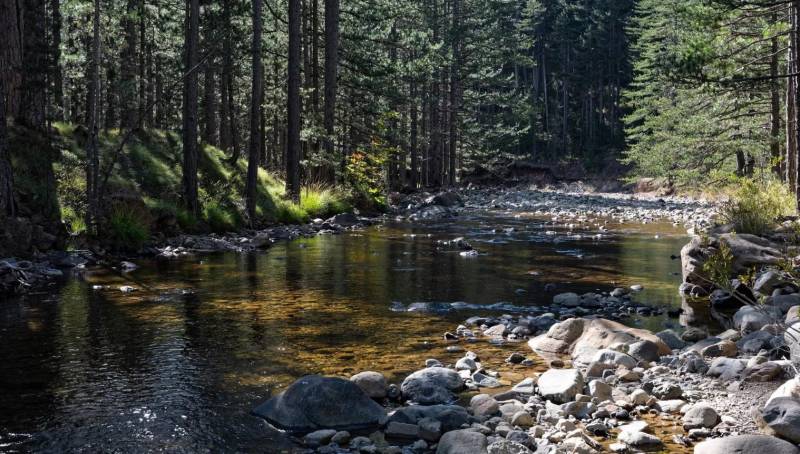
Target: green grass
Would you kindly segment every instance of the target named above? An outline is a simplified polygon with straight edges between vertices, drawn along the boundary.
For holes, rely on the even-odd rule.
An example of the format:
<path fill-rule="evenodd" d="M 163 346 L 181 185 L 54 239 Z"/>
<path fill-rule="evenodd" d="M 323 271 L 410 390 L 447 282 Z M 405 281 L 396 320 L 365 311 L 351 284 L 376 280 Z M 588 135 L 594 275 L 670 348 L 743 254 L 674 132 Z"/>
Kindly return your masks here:
<path fill-rule="evenodd" d="M 149 239 L 150 235 L 149 221 L 147 218 L 147 213 L 142 213 L 135 210 L 121 207 L 117 207 L 110 215 L 106 226 L 107 234 L 113 245 L 119 249 L 136 251 Z"/>
<path fill-rule="evenodd" d="M 728 200 L 722 206 L 721 214 L 725 222 L 732 224 L 736 233 L 746 233 L 760 235 L 768 232 L 774 227 L 781 216 L 796 215 L 794 196 L 784 183 L 771 178 L 765 179 L 741 179 L 731 191 Z"/>
<path fill-rule="evenodd" d="M 181 230 L 187 232 L 213 231 L 222 233 L 236 230 L 246 226 L 243 197 L 247 164 L 244 158 L 232 164 L 226 153 L 216 147 L 204 144 L 200 148 L 198 167 L 198 191 L 201 207 L 200 216 L 196 219 L 182 207 L 182 145 L 180 136 L 175 132 L 147 129 L 137 133 L 125 146 L 111 173 L 106 191 L 107 217 L 106 222 L 116 237 L 139 237 L 144 226 L 153 231 L 154 225 L 141 225 L 146 219 L 152 222 L 166 215 L 174 216 Z M 343 191 L 316 184 L 303 189 L 299 205 L 288 201 L 285 195 L 285 184 L 280 178 L 259 168 L 256 204 L 256 226 L 264 226 L 280 223 L 301 223 L 317 217 L 327 217 L 350 209 L 349 195 Z M 74 233 L 85 229 L 85 175 L 84 168 L 85 146 L 88 134 L 85 128 L 67 123 L 54 123 L 57 135 L 53 140 L 59 154 L 55 167 L 58 189 L 58 200 L 63 218 L 68 221 Z M 99 140 L 103 169 L 109 164 L 107 160 L 119 147 L 122 136 L 119 130 L 102 131 Z M 35 167 L 35 162 L 24 162 L 29 153 L 20 152 L 15 167 Z M 146 210 L 137 224 L 125 211 L 136 211 L 141 208 Z M 34 187 L 37 181 L 35 173 L 28 180 L 23 171 L 20 181 Z M 130 198 L 132 194 L 140 200 L 132 210 Z"/>

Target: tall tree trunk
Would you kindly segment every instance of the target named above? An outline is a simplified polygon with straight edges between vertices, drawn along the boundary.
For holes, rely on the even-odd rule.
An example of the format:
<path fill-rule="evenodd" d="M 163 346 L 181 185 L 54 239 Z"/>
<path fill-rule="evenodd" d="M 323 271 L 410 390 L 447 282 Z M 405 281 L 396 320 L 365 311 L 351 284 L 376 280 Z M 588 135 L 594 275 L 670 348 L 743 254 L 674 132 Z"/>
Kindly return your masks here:
<path fill-rule="evenodd" d="M 411 188 L 417 190 L 419 183 L 418 133 L 417 85 L 416 81 L 412 79 L 410 89 L 410 146 Z"/>
<path fill-rule="evenodd" d="M 50 59 L 51 71 L 51 86 L 54 108 L 52 114 L 53 119 L 60 120 L 64 120 L 64 102 L 63 75 L 61 67 L 61 27 L 62 19 L 60 5 L 60 0 L 50 0 L 51 24 L 51 43 L 50 47 L 51 51 Z"/>
<path fill-rule="evenodd" d="M 450 104 L 449 127 L 449 159 L 448 184 L 453 187 L 456 182 L 457 139 L 458 125 L 458 115 L 460 107 L 460 100 L 459 83 L 461 59 L 460 26 L 460 0 L 453 0 L 452 11 L 453 23 L 452 44 L 453 62 L 451 66 L 450 83 Z"/>
<path fill-rule="evenodd" d="M 790 74 L 787 80 L 787 110 L 786 133 L 787 140 L 786 159 L 786 182 L 795 194 L 797 186 L 796 182 L 797 170 L 797 132 L 798 128 L 797 121 L 798 110 L 797 99 L 798 78 L 795 74 L 797 67 L 797 54 L 798 50 L 796 46 L 797 42 L 798 25 L 797 20 L 798 1 L 793 1 L 790 5 L 790 30 L 788 43 L 787 62 L 787 74 Z"/>
<path fill-rule="evenodd" d="M 215 19 L 210 8 L 206 11 L 205 18 L 206 28 L 204 32 L 204 46 L 205 50 L 208 54 L 204 63 L 203 92 L 203 139 L 207 144 L 216 145 L 218 136 L 216 114 L 217 116 L 216 90 L 216 66 L 212 51 L 214 38 L 216 38 Z M 223 32 L 227 33 L 228 29 Z"/>
<path fill-rule="evenodd" d="M 21 97 L 19 111 L 14 119 L 17 123 L 33 129 L 44 131 L 46 124 L 46 111 L 47 89 L 46 75 L 48 71 L 48 56 L 49 50 L 47 45 L 45 24 L 46 14 L 44 0 L 22 0 L 23 15 L 22 62 Z"/>
<path fill-rule="evenodd" d="M 779 45 L 778 38 L 774 37 L 771 42 L 771 49 L 770 72 L 771 115 L 770 144 L 772 164 L 772 169 L 775 174 L 780 177 L 782 168 L 781 161 L 780 131 L 781 125 L 780 114 L 780 83 L 778 78 L 779 74 Z M 772 21 L 777 23 L 777 17 L 773 14 Z"/>
<path fill-rule="evenodd" d="M 101 60 L 100 33 L 100 0 L 94 0 L 92 50 L 91 55 L 89 77 L 87 88 L 87 128 L 89 132 L 89 138 L 86 149 L 86 195 L 87 201 L 86 224 L 91 233 L 96 233 L 95 227 L 97 223 L 99 206 L 98 194 L 99 156 L 98 139 L 99 127 L 98 110 L 100 86 L 100 64 Z"/>
<path fill-rule="evenodd" d="M 13 173 L 8 152 L 6 113 L 5 97 L 5 81 L 3 77 L 0 77 L 0 219 L 4 216 L 15 216 L 15 211 Z"/>
<path fill-rule="evenodd" d="M 147 46 L 146 37 L 146 17 L 145 0 L 139 0 L 138 5 L 139 46 L 138 61 L 138 90 L 139 88 L 136 121 L 136 127 L 140 128 L 144 125 L 146 113 L 145 109 L 147 81 L 146 76 L 146 50 Z"/>
<path fill-rule="evenodd" d="M 23 31 L 21 22 L 22 6 L 19 1 L 3 0 L 0 4 L 0 49 L 0 76 L 4 89 L 0 94 L 5 100 L 5 114 L 8 120 L 14 120 L 19 111 L 20 99 L 20 88 L 22 80 L 22 35 Z"/>
<path fill-rule="evenodd" d="M 120 64 L 120 80 L 119 84 L 120 92 L 119 100 L 120 104 L 120 117 L 121 127 L 125 129 L 131 129 L 136 128 L 138 107 L 136 100 L 137 96 L 136 73 L 137 36 L 137 24 L 135 19 L 138 14 L 138 0 L 127 0 L 125 13 L 123 17 L 122 24 L 125 39 L 121 53 Z"/>
<path fill-rule="evenodd" d="M 253 0 L 253 30 L 252 53 L 252 85 L 250 115 L 250 131 L 247 178 L 246 185 L 246 209 L 250 225 L 254 226 L 256 222 L 256 211 L 257 181 L 261 144 L 262 140 L 260 127 L 263 74 L 263 68 L 261 60 L 261 37 L 262 31 L 261 0 Z"/>
<path fill-rule="evenodd" d="M 183 177 L 184 201 L 186 208 L 192 215 L 197 216 L 199 212 L 197 175 L 198 155 L 197 107 L 198 81 L 196 67 L 198 63 L 199 17 L 199 0 L 186 0 L 187 14 L 185 34 L 185 71 L 183 97 Z"/>
<path fill-rule="evenodd" d="M 301 0 L 289 0 L 289 34 L 288 67 L 287 135 L 286 178 L 286 191 L 293 201 L 300 202 L 300 170 L 299 166 L 300 146 L 300 121 L 301 105 L 300 94 L 301 24 Z"/>
<path fill-rule="evenodd" d="M 113 62 L 109 62 L 106 71 L 106 104 L 104 120 L 105 129 L 111 129 L 116 127 L 118 123 L 116 113 L 118 109 L 117 92 L 118 81 L 115 66 Z M 87 104 L 86 108 L 87 112 L 86 119 L 86 123 L 89 123 L 88 117 L 91 107 L 87 96 Z M 99 87 L 95 95 L 98 103 L 102 94 Z M 100 113 L 98 106 L 97 121 L 100 122 Z"/>
<path fill-rule="evenodd" d="M 335 166 L 332 164 L 338 161 L 334 148 L 334 133 L 337 87 L 338 59 L 339 31 L 339 0 L 325 0 L 325 44 L 324 93 L 323 120 L 325 132 L 325 159 L 329 166 L 327 178 L 329 182 L 333 182 L 335 178 Z"/>
<path fill-rule="evenodd" d="M 231 0 L 223 0 L 222 18 L 223 42 L 222 71 L 222 80 L 220 84 L 221 99 L 220 124 L 220 142 L 221 148 L 225 151 L 232 151 L 233 145 L 232 120 L 232 100 L 233 96 L 232 91 L 233 67 L 231 32 L 232 28 L 231 21 Z"/>

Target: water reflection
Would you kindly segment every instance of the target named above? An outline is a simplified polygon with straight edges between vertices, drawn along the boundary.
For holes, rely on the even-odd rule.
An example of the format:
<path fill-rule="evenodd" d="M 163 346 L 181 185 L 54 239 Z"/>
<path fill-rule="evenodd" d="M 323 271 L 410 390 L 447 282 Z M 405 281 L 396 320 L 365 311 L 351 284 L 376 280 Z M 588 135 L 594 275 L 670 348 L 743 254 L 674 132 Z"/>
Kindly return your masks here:
<path fill-rule="evenodd" d="M 522 306 L 548 303 L 556 291 L 604 291 L 620 285 L 643 284 L 646 290 L 637 297 L 654 304 L 680 307 L 677 291 L 679 264 L 671 259 L 685 240 L 671 225 L 612 226 L 609 233 L 573 230 L 525 217 L 487 215 L 427 226 L 389 225 L 350 235 L 326 236 L 278 245 L 265 253 L 249 255 L 221 254 L 177 262 L 145 262 L 133 275 L 144 289 L 131 295 L 115 291 L 114 286 L 128 283 L 119 276 L 99 270 L 86 277 L 86 282 L 71 281 L 53 295 L 33 295 L 0 305 L 0 409 L 0 450 L 117 451 L 227 451 L 280 446 L 280 440 L 247 412 L 253 405 L 303 374 L 316 373 L 345 376 L 367 369 L 379 370 L 395 381 L 431 357 L 452 361 L 454 355 L 445 353 L 441 334 L 474 313 L 468 311 L 443 314 L 392 312 L 391 302 L 464 302 L 486 306 L 503 300 Z M 457 250 L 438 243 L 462 235 L 483 253 L 476 258 L 463 258 Z M 480 344 L 470 347 L 502 361 L 503 350 L 528 350 L 524 344 L 501 347 Z M 665 318 L 631 319 L 632 324 L 663 330 Z M 98 292 L 91 289 L 94 284 L 112 285 L 111 289 Z"/>

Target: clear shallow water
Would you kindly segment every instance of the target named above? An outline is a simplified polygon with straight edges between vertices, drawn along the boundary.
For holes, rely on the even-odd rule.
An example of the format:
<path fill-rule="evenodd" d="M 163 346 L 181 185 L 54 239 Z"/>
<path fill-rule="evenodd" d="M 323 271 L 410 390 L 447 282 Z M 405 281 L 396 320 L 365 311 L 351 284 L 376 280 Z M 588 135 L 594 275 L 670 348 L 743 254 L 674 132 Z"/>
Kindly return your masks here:
<path fill-rule="evenodd" d="M 661 306 L 679 307 L 680 261 L 669 258 L 687 241 L 681 230 L 670 225 L 610 225 L 599 239 L 595 227 L 573 231 L 532 218 L 488 214 L 428 225 L 390 224 L 355 233 L 281 243 L 266 252 L 251 255 L 219 254 L 172 262 L 139 261 L 140 268 L 125 279 L 107 270 L 95 270 L 50 292 L 0 303 L 0 451 L 168 452 L 281 451 L 286 442 L 247 412 L 255 405 L 304 374 L 312 373 L 345 376 L 364 370 L 382 371 L 393 381 L 422 366 L 425 358 L 456 359 L 445 352 L 441 334 L 472 315 L 490 313 L 472 307 L 506 301 L 518 306 L 546 305 L 558 291 L 606 291 L 616 286 L 645 285 L 637 299 Z M 392 302 L 460 302 L 470 303 L 472 309 L 445 313 L 412 313 L 391 311 Z M 467 347 L 476 350 L 490 366 L 499 367 L 509 350 L 529 351 L 524 344 L 501 347 L 477 343 Z M 482 253 L 478 257 L 462 258 L 457 250 L 437 243 L 463 236 Z M 657 317 L 627 321 L 656 331 L 678 321 Z M 134 285 L 142 290 L 126 295 L 115 289 L 120 285 Z M 108 290 L 94 291 L 91 285 L 110 285 Z M 556 291 L 543 291 L 547 283 L 556 284 Z"/>

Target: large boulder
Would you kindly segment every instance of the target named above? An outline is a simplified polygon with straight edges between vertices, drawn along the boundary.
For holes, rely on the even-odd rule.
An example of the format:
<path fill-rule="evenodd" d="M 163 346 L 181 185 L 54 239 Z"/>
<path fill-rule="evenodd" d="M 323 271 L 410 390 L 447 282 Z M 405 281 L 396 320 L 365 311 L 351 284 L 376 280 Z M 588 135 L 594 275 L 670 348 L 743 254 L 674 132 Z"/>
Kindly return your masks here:
<path fill-rule="evenodd" d="M 746 367 L 746 361 L 741 359 L 733 358 L 719 357 L 714 359 L 710 365 L 706 375 L 719 378 L 724 381 L 731 380 L 740 376 Z"/>
<path fill-rule="evenodd" d="M 604 319 L 594 319 L 585 326 L 582 334 L 574 344 L 572 350 L 572 360 L 579 364 L 588 364 L 599 349 L 605 349 L 617 344 L 629 345 L 644 340 L 654 343 L 657 348 L 657 355 L 662 356 L 670 354 L 671 350 L 658 336 L 647 330 L 628 327 L 620 323 Z"/>
<path fill-rule="evenodd" d="M 457 207 L 464 207 L 464 202 L 460 195 L 456 192 L 452 191 L 447 191 L 436 195 L 428 197 L 425 201 L 425 204 L 430 205 L 437 205 L 446 207 L 450 208 Z"/>
<path fill-rule="evenodd" d="M 748 305 L 740 308 L 733 316 L 733 322 L 734 328 L 740 330 L 742 334 L 748 334 L 752 332 L 757 331 L 767 325 L 778 323 L 783 320 L 782 312 L 779 308 L 772 306 L 754 306 Z"/>
<path fill-rule="evenodd" d="M 546 333 L 530 340 L 528 344 L 532 350 L 539 352 L 560 354 L 564 354 L 569 352 L 572 345 L 581 335 L 584 329 L 585 320 L 581 318 L 571 318 L 559 323 L 552 325 Z"/>
<path fill-rule="evenodd" d="M 749 268 L 777 264 L 782 260 L 782 256 L 777 245 L 763 238 L 749 234 L 738 234 L 726 233 L 716 236 L 704 237 L 696 236 L 681 249 L 682 271 L 684 282 L 708 289 L 711 285 L 702 268 L 705 262 L 719 251 L 723 242 L 730 250 L 733 258 L 731 278 L 745 273 Z"/>
<path fill-rule="evenodd" d="M 800 399 L 800 377 L 796 377 L 787 381 L 772 393 L 770 397 L 767 401 L 767 406 L 773 400 L 782 397 L 789 397 L 793 398 Z"/>
<path fill-rule="evenodd" d="M 348 380 L 311 375 L 298 379 L 283 392 L 271 398 L 253 410 L 254 414 L 265 419 L 273 425 L 281 429 L 297 433 L 305 433 L 323 429 L 347 430 L 348 431 L 373 429 L 385 424 L 387 417 L 384 409 L 363 392 L 356 384 Z"/>
<path fill-rule="evenodd" d="M 800 454 L 800 450 L 794 445 L 788 442 L 775 437 L 764 435 L 740 435 L 736 436 L 718 438 L 702 442 L 696 445 L 694 451 L 695 454 L 749 454 L 758 453 L 781 454 Z"/>
<path fill-rule="evenodd" d="M 584 385 L 584 380 L 582 374 L 577 369 L 550 369 L 540 376 L 538 380 L 538 385 L 541 396 L 545 399 L 558 404 L 562 404 L 574 400 L 577 393 L 582 392 Z"/>
<path fill-rule="evenodd" d="M 800 443 L 800 399 L 789 397 L 779 397 L 771 400 L 763 410 L 762 417 L 768 428 L 778 436 L 794 443 Z"/>
<path fill-rule="evenodd" d="M 418 404 L 425 405 L 446 404 L 455 400 L 454 392 L 460 391 L 465 386 L 461 377 L 455 370 L 440 367 L 430 367 L 414 372 L 405 379 L 401 385 L 401 392 L 405 399 L 412 401 Z"/>
<path fill-rule="evenodd" d="M 487 439 L 485 435 L 471 430 L 456 430 L 445 433 L 441 438 L 437 447 L 436 454 L 487 454 Z"/>

